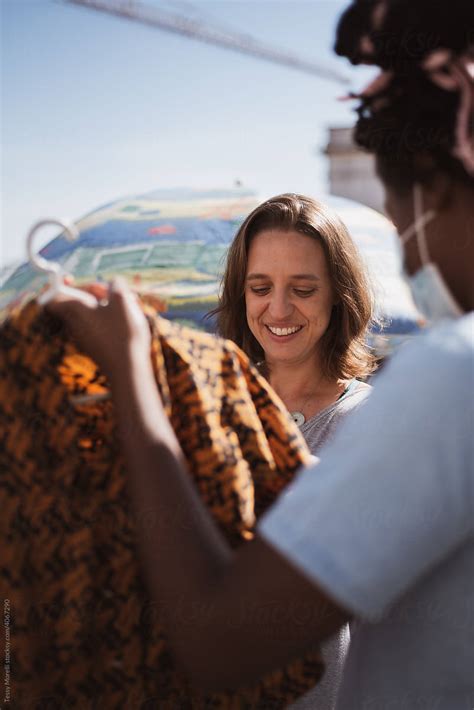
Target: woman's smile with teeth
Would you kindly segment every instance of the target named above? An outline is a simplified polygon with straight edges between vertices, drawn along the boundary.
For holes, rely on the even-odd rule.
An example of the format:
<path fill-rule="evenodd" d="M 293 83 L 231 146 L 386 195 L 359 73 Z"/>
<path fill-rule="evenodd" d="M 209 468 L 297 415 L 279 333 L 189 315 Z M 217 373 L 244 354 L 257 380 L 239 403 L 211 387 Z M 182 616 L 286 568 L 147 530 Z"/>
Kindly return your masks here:
<path fill-rule="evenodd" d="M 279 336 L 285 336 L 293 334 L 301 330 L 302 326 L 297 326 L 285 328 L 275 327 L 267 325 L 266 327 L 269 329 L 272 334 Z"/>

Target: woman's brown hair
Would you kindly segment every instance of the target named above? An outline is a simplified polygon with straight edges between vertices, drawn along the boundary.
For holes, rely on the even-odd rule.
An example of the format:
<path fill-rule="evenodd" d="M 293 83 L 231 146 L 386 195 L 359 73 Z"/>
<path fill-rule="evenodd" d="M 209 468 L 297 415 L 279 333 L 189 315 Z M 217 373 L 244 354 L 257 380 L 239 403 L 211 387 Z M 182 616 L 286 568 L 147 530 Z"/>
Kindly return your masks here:
<path fill-rule="evenodd" d="M 264 359 L 264 351 L 249 329 L 246 316 L 245 285 L 249 248 L 252 240 L 261 231 L 276 228 L 287 231 L 292 230 L 318 240 L 324 251 L 335 296 L 335 303 L 328 328 L 320 341 L 323 367 L 326 377 L 338 379 L 364 378 L 375 369 L 375 362 L 366 341 L 367 332 L 373 316 L 373 299 L 365 268 L 357 249 L 344 224 L 334 212 L 316 200 L 297 194 L 284 194 L 272 198 L 261 204 L 247 217 L 237 233 L 229 249 L 225 271 L 222 281 L 219 305 L 211 314 L 217 316 L 217 327 L 220 335 L 237 343 L 255 363 Z"/>

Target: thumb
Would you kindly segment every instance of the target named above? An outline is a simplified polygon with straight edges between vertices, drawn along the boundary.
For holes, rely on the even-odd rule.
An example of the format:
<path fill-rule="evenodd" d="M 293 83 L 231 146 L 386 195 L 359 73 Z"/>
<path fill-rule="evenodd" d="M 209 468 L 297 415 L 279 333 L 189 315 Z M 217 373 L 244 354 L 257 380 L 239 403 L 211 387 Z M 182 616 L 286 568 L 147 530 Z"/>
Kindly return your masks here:
<path fill-rule="evenodd" d="M 59 291 L 54 295 L 52 299 L 45 304 L 45 308 L 53 313 L 58 313 L 67 308 L 76 306 L 90 308 L 97 308 L 98 304 L 97 298 L 90 293 L 76 289 L 69 289 L 67 293 Z"/>
<path fill-rule="evenodd" d="M 89 293 L 75 289 L 69 289 L 67 293 L 59 291 L 52 299 L 45 304 L 45 309 L 54 315 L 61 317 L 66 317 L 69 315 L 83 313 L 90 310 L 95 310 L 98 305 L 97 299 Z"/>

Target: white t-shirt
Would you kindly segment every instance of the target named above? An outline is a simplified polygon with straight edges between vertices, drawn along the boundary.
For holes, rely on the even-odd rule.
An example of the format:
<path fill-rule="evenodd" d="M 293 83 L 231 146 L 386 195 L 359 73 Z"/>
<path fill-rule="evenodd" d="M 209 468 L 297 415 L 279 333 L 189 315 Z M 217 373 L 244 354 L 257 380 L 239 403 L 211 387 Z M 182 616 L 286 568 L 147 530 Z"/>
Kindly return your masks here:
<path fill-rule="evenodd" d="M 330 595 L 359 619 L 354 628 L 337 706 L 339 710 L 474 710 L 474 411 L 474 314 L 437 328 L 400 351 L 380 375 L 369 400 L 356 416 L 345 421 L 332 442 L 320 452 L 321 463 L 302 472 L 293 484 L 260 522 L 259 533 Z"/>

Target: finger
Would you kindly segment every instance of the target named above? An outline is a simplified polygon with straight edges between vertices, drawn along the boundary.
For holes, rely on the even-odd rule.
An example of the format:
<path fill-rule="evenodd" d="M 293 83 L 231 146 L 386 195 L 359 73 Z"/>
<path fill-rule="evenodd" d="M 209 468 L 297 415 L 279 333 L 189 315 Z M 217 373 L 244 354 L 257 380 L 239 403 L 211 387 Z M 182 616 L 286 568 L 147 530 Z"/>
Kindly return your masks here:
<path fill-rule="evenodd" d="M 130 287 L 127 282 L 123 277 L 117 276 L 111 282 L 109 288 L 109 293 L 112 295 L 125 295 L 131 293 Z"/>
<path fill-rule="evenodd" d="M 110 283 L 109 298 L 109 303 L 118 305 L 122 310 L 136 307 L 138 303 L 138 297 L 130 287 L 126 280 L 121 277 L 117 277 Z"/>
<path fill-rule="evenodd" d="M 73 296 L 71 296 L 71 290 L 67 293 L 58 292 L 44 307 L 49 311 L 57 315 L 65 315 L 69 312 L 80 312 L 94 310 L 97 308 L 98 303 L 96 298 L 90 294 L 82 291 L 74 290 L 75 292 Z"/>
<path fill-rule="evenodd" d="M 109 293 L 109 288 L 108 284 L 93 282 L 95 283 L 85 284 L 80 286 L 79 289 L 96 297 L 97 301 L 100 301 L 108 298 Z"/>
<path fill-rule="evenodd" d="M 130 328 L 134 331 L 140 328 L 146 320 L 138 297 L 130 287 L 126 280 L 120 277 L 116 277 L 112 282 L 110 286 L 110 292 L 109 301 L 110 307 L 128 322 Z"/>

